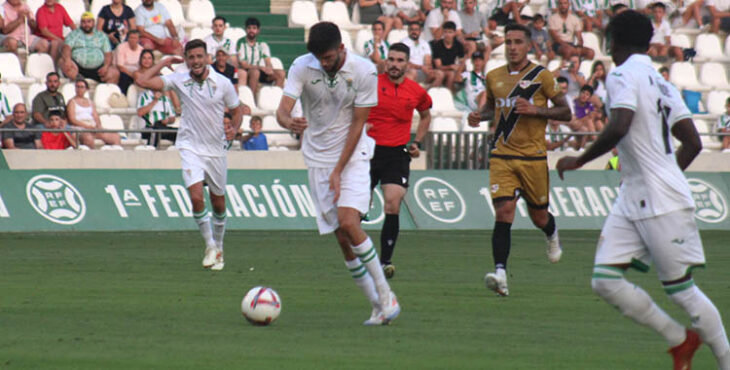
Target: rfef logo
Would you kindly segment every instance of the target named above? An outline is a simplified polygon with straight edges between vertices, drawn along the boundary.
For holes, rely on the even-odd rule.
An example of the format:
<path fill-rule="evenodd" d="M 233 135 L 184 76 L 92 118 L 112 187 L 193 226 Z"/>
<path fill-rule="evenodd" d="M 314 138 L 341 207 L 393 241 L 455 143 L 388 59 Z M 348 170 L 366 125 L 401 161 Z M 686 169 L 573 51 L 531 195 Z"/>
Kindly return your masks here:
<path fill-rule="evenodd" d="M 455 223 L 462 220 L 466 212 L 466 206 L 463 198 L 456 188 L 447 182 L 441 179 L 433 177 L 423 177 L 417 181 L 414 187 L 414 196 L 419 207 L 427 214 L 436 220 L 446 223 Z"/>
<path fill-rule="evenodd" d="M 693 198 L 695 202 L 695 217 L 700 220 L 709 223 L 717 223 L 721 222 L 727 217 L 728 209 L 726 199 L 720 191 L 712 185 L 707 182 L 691 177 L 688 181 Z"/>
<path fill-rule="evenodd" d="M 33 177 L 28 182 L 26 188 L 27 199 L 32 206 L 41 216 L 55 223 L 66 225 L 72 225 L 78 223 L 84 218 L 86 210 L 85 202 L 79 191 L 69 182 L 59 177 L 45 174 Z"/>

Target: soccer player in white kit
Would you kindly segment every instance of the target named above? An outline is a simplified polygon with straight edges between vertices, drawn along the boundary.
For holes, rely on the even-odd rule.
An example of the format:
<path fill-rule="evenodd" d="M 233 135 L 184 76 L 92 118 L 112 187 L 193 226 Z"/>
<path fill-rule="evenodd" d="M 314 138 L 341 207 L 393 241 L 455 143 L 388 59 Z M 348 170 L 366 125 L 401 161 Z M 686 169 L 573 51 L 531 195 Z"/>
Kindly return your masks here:
<path fill-rule="evenodd" d="M 187 68 L 185 72 L 175 73 L 160 77 L 160 71 L 164 68 L 183 61 L 179 57 L 167 58 L 141 74 L 135 82 L 142 87 L 157 91 L 173 89 L 182 101 L 182 117 L 175 144 L 180 154 L 183 179 L 191 197 L 194 219 L 198 225 L 206 245 L 203 267 L 218 271 L 224 268 L 223 246 L 226 218 L 225 193 L 227 174 L 226 140 L 233 140 L 241 124 L 243 112 L 234 87 L 227 78 L 213 71 L 207 63 L 206 43 L 196 38 L 185 45 L 184 57 Z M 203 182 L 209 186 L 210 203 L 213 209 L 212 228 L 210 216 L 205 204 Z M 224 125 L 224 112 L 227 107 L 232 117 L 230 124 Z"/>
<path fill-rule="evenodd" d="M 611 120 L 595 143 L 579 157 L 564 157 L 556 165 L 561 179 L 564 171 L 576 169 L 616 147 L 620 154 L 622 179 L 619 195 L 603 227 L 597 248 L 591 285 L 595 292 L 624 315 L 655 330 L 668 341 L 675 369 L 690 369 L 692 356 L 703 341 L 709 345 L 717 361 L 719 369 L 730 370 L 730 348 L 720 314 L 715 306 L 695 284 L 691 273 L 693 268 L 704 266 L 705 260 L 702 243 L 694 218 L 694 203 L 687 181 L 682 172 L 700 152 L 702 145 L 690 115 L 678 91 L 657 73 L 646 53 L 653 32 L 650 20 L 640 13 L 630 10 L 615 17 L 609 26 L 612 58 L 617 66 L 609 75 L 606 82 Z M 645 291 L 624 279 L 624 273 L 630 267 L 646 272 L 653 261 L 667 296 L 690 316 L 693 328 L 686 329 L 662 310 Z M 670 133 L 681 142 L 680 148 L 674 149 Z"/>
<path fill-rule="evenodd" d="M 302 135 L 302 153 L 308 168 L 309 188 L 317 213 L 316 219 L 320 234 L 334 233 L 345 257 L 345 263 L 356 283 L 362 290 L 373 307 L 371 316 L 364 325 L 387 325 L 399 315 L 400 307 L 384 276 L 377 253 L 371 240 L 361 227 L 361 214 L 368 212 L 370 200 L 370 162 L 374 149 L 374 140 L 365 134 L 365 123 L 371 107 L 377 105 L 377 76 L 375 66 L 369 61 L 345 49 L 337 26 L 329 22 L 320 22 L 310 29 L 307 48 L 311 53 L 298 57 L 292 64 L 277 113 L 277 120 L 281 126 Z M 301 99 L 304 117 L 292 117 L 292 110 L 297 99 Z"/>

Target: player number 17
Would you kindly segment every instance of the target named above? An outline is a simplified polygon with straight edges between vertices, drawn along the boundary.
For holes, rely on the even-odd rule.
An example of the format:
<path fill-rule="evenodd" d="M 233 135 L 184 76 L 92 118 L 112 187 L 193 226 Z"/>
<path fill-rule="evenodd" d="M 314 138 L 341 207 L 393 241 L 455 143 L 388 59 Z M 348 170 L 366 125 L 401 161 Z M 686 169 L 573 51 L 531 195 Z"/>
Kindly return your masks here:
<path fill-rule="evenodd" d="M 662 120 L 662 136 L 666 153 L 671 154 L 672 152 L 670 144 L 669 131 L 668 118 L 671 112 L 671 108 L 665 105 L 663 105 L 661 99 L 657 99 L 657 105 L 658 113 L 660 113 Z"/>

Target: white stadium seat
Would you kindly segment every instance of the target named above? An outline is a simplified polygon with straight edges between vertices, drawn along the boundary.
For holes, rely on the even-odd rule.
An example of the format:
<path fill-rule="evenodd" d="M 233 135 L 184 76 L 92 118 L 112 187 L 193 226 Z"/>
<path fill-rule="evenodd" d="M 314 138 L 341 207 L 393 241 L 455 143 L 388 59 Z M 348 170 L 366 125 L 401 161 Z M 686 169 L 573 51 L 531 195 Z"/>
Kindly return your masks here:
<path fill-rule="evenodd" d="M 590 32 L 582 32 L 583 46 L 592 49 L 595 53 L 595 58 L 602 58 L 603 54 L 602 50 L 598 36 L 594 33 Z"/>
<path fill-rule="evenodd" d="M 671 35 L 671 45 L 683 48 L 691 48 L 691 42 L 688 36 L 684 34 L 679 34 L 675 33 Z"/>
<path fill-rule="evenodd" d="M 344 2 L 336 1 L 322 3 L 321 21 L 328 21 L 336 24 L 339 28 L 348 30 L 361 28 L 360 26 L 351 22 L 348 10 Z"/>
<path fill-rule="evenodd" d="M 288 132 L 288 130 L 282 127 L 278 124 L 274 115 L 268 115 L 263 117 L 262 122 L 262 131 L 267 132 Z M 248 129 L 248 123 L 246 127 Z"/>
<path fill-rule="evenodd" d="M 560 66 L 561 60 L 559 59 L 553 59 L 547 64 L 546 69 L 550 71 L 552 71 L 556 70 L 561 67 Z"/>
<path fill-rule="evenodd" d="M 189 36 L 189 40 L 199 39 L 203 39 L 208 36 L 212 34 L 212 29 L 209 27 L 196 27 L 192 29 L 191 30 Z"/>
<path fill-rule="evenodd" d="M 142 0 L 126 0 L 125 2 L 127 6 L 129 6 L 132 10 L 136 10 L 138 6 L 139 6 L 142 4 Z"/>
<path fill-rule="evenodd" d="M 53 61 L 49 54 L 43 53 L 33 53 L 28 56 L 26 64 L 25 76 L 34 78 L 39 81 L 45 81 L 47 73 L 55 71 L 55 69 Z"/>
<path fill-rule="evenodd" d="M 315 3 L 309 0 L 296 0 L 291 4 L 291 8 L 289 16 L 289 21 L 292 26 L 302 26 L 307 29 L 319 21 Z"/>
<path fill-rule="evenodd" d="M 707 96 L 707 102 L 706 106 L 709 113 L 715 115 L 720 115 L 725 113 L 725 104 L 728 97 L 730 97 L 730 92 L 726 91 L 710 91 Z"/>
<path fill-rule="evenodd" d="M 678 88 L 683 89 L 706 91 L 710 89 L 709 87 L 701 85 L 697 80 L 695 70 L 691 62 L 674 62 L 670 69 L 670 82 L 677 86 Z"/>
<path fill-rule="evenodd" d="M 93 17 L 98 18 L 99 13 L 104 6 L 107 5 L 111 4 L 111 0 L 94 0 L 91 2 L 90 11 L 95 16 Z M 133 12 L 136 8 L 132 8 Z"/>
<path fill-rule="evenodd" d="M 342 42 L 345 46 L 346 49 L 353 51 L 355 51 L 349 31 L 346 30 L 342 28 L 340 28 L 340 30 Z"/>
<path fill-rule="evenodd" d="M 116 93 L 121 95 L 122 93 L 118 85 L 103 83 L 96 85 L 93 100 L 97 110 L 99 113 L 103 113 L 107 112 L 112 108 L 109 104 L 109 98 L 112 94 Z"/>
<path fill-rule="evenodd" d="M 116 130 L 125 130 L 124 124 L 121 117 L 117 115 L 110 115 L 104 114 L 100 116 L 101 125 L 103 129 Z M 122 139 L 126 140 L 127 136 L 125 132 L 120 132 L 119 134 Z"/>
<path fill-rule="evenodd" d="M 272 68 L 275 69 L 284 70 L 284 66 L 282 60 L 277 57 L 271 57 L 270 60 L 271 60 Z"/>
<path fill-rule="evenodd" d="M 442 115 L 452 113 L 457 111 L 454 104 L 452 95 L 449 89 L 444 87 L 433 87 L 428 90 L 428 93 L 432 100 L 433 104 L 432 108 L 432 112 Z"/>
<path fill-rule="evenodd" d="M 71 19 L 75 24 L 79 25 L 81 20 L 81 16 L 86 10 L 85 4 L 83 0 L 60 0 L 59 4 L 60 3 L 65 9 Z M 98 14 L 94 14 L 95 19 Z"/>
<path fill-rule="evenodd" d="M 579 68 L 579 72 L 582 73 L 586 80 L 587 81 L 588 81 L 589 77 L 590 79 L 592 66 L 594 62 L 593 60 L 583 60 L 580 64 Z"/>
<path fill-rule="evenodd" d="M 75 87 L 74 83 L 68 82 L 61 85 L 60 91 L 64 98 L 65 102 L 67 102 L 75 96 Z M 88 89 L 84 96 L 89 99 L 89 94 Z"/>
<path fill-rule="evenodd" d="M 725 57 L 730 58 L 730 35 L 728 35 L 728 36 L 725 40 L 725 47 L 724 49 Z"/>
<path fill-rule="evenodd" d="M 37 94 L 45 90 L 46 90 L 46 88 L 45 84 L 41 83 L 32 83 L 28 88 L 26 96 L 26 103 L 28 110 L 32 109 L 32 104 L 33 100 Z"/>
<path fill-rule="evenodd" d="M 433 119 L 433 120 L 430 126 L 430 131 L 435 132 L 450 132 L 459 131 L 458 123 L 452 118 L 442 117 L 437 117 Z"/>
<path fill-rule="evenodd" d="M 224 36 L 230 39 L 235 45 L 239 39 L 246 36 L 246 32 L 243 28 L 239 27 L 228 27 L 224 32 Z"/>
<path fill-rule="evenodd" d="M 728 83 L 725 68 L 721 63 L 714 62 L 703 63 L 700 69 L 700 82 L 704 85 L 710 86 L 714 88 L 725 90 L 730 90 L 730 84 Z"/>
<path fill-rule="evenodd" d="M 239 101 L 248 106 L 249 106 L 252 111 L 252 114 L 257 114 L 261 112 L 257 107 L 255 103 L 254 96 L 251 90 L 248 86 L 242 85 L 238 87 L 238 91 Z"/>
<path fill-rule="evenodd" d="M 177 27 L 181 26 L 185 28 L 194 26 L 195 24 L 186 20 L 184 16 L 182 6 L 178 0 L 156 0 L 160 3 L 164 5 L 170 15 L 173 24 Z"/>
<path fill-rule="evenodd" d="M 29 7 L 32 11 L 34 15 L 37 13 L 38 8 L 40 8 L 45 2 L 45 0 L 28 0 L 27 3 Z"/>
<path fill-rule="evenodd" d="M 364 56 L 364 44 L 373 38 L 372 31 L 369 29 L 362 29 L 358 31 L 355 40 L 355 45 L 354 45 L 356 52 Z"/>
<path fill-rule="evenodd" d="M 407 30 L 403 29 L 392 29 L 388 35 L 387 40 L 391 45 L 400 41 L 408 37 L 408 33 Z"/>
<path fill-rule="evenodd" d="M 20 62 L 16 54 L 10 53 L 0 53 L 0 63 L 2 75 L 2 80 L 5 82 L 12 82 L 24 84 L 30 84 L 35 82 L 35 78 L 24 76 L 22 71 Z"/>
<path fill-rule="evenodd" d="M 721 47 L 722 48 L 719 38 L 714 34 L 701 34 L 697 36 L 695 43 L 696 56 L 695 60 L 699 61 L 708 60 L 725 60 Z"/>
<path fill-rule="evenodd" d="M 128 87 L 127 93 L 126 95 L 129 108 L 130 107 L 136 109 L 137 101 L 139 93 L 137 86 L 133 84 Z"/>
<path fill-rule="evenodd" d="M 282 88 L 275 86 L 264 86 L 259 89 L 258 95 L 258 107 L 262 110 L 270 112 L 274 112 L 278 108 L 283 92 Z"/>
<path fill-rule="evenodd" d="M 12 110 L 14 106 L 18 103 L 24 103 L 23 98 L 22 92 L 21 88 L 17 85 L 12 83 L 0 83 L 0 90 L 7 99 L 11 110 Z M 27 106 L 27 110 L 30 111 L 31 107 Z"/>
<path fill-rule="evenodd" d="M 507 63 L 505 59 L 499 59 L 491 58 L 487 61 L 485 70 L 488 72 L 502 66 L 506 65 Z"/>
<path fill-rule="evenodd" d="M 206 0 L 193 0 L 188 3 L 187 14 L 187 19 L 191 22 L 195 23 L 201 26 L 206 26 L 210 27 L 212 20 L 215 16 L 215 10 L 213 5 L 210 1 Z"/>

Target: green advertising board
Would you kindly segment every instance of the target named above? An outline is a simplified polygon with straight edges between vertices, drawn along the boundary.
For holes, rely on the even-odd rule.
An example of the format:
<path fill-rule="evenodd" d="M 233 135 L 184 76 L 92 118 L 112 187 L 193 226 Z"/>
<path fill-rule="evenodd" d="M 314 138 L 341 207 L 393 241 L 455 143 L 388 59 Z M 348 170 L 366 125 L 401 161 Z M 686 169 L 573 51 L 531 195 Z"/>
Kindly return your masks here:
<path fill-rule="evenodd" d="M 195 230 L 189 197 L 183 185 L 179 170 L 16 170 L 0 169 L 0 232 L 45 231 Z M 305 170 L 229 170 L 227 196 L 228 229 L 316 230 L 315 211 L 307 186 L 307 175 Z M 401 229 L 490 229 L 494 222 L 494 211 L 491 206 L 488 173 L 484 171 L 412 171 L 410 187 L 401 214 Z M 551 173 L 550 212 L 554 214 L 561 229 L 600 229 L 618 193 L 619 175 L 610 171 L 577 171 L 568 174 L 565 181 L 558 180 L 556 173 Z M 730 229 L 727 198 L 730 193 L 730 175 L 723 173 L 687 173 L 697 206 L 695 216 L 701 229 Z M 384 218 L 382 192 L 376 190 L 365 227 L 371 229 L 379 228 Z M 524 202 L 519 200 L 514 229 L 532 228 Z"/>

